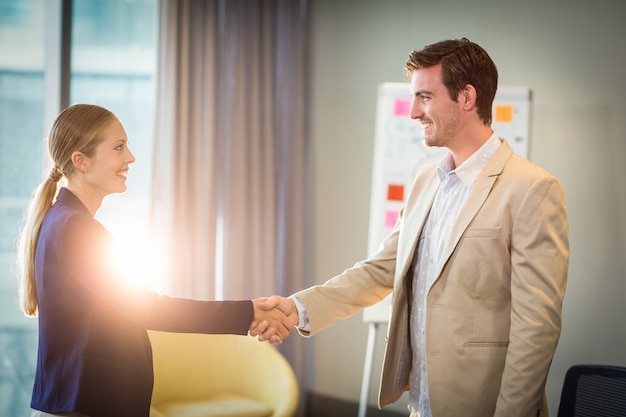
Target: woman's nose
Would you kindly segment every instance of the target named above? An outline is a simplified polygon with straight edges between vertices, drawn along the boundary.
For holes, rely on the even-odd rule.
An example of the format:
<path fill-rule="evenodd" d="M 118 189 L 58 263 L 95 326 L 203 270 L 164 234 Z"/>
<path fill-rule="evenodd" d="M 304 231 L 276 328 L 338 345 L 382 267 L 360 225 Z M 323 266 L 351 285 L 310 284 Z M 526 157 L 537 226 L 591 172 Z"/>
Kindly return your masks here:
<path fill-rule="evenodd" d="M 128 163 L 132 163 L 135 162 L 135 158 L 136 159 L 134 155 L 130 149 L 128 149 L 128 155 L 129 153 L 128 157 L 129 155 Z"/>

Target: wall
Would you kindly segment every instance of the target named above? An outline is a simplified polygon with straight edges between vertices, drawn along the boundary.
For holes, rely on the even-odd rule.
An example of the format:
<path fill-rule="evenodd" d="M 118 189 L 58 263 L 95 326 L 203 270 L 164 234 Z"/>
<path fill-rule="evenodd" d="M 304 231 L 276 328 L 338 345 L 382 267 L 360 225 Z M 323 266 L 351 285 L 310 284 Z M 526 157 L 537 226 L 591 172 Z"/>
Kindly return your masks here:
<path fill-rule="evenodd" d="M 311 0 L 312 38 L 311 138 L 312 142 L 314 220 L 312 283 L 321 283 L 366 256 L 376 94 L 378 84 L 385 81 L 404 81 L 403 64 L 410 50 L 446 38 L 467 37 L 485 47 L 499 67 L 501 85 L 528 85 L 534 93 L 529 158 L 561 178 L 569 205 L 571 249 L 570 273 L 564 308 L 562 337 L 550 372 L 547 388 L 551 411 L 555 416 L 564 374 L 570 365 L 578 363 L 602 363 L 626 365 L 626 304 L 623 300 L 626 293 L 626 186 L 620 164 L 626 153 L 626 125 L 624 67 L 626 63 L 626 28 L 621 22 L 626 6 L 621 0 L 598 0 L 592 3 L 552 0 L 511 1 L 463 0 L 411 1 L 345 0 Z M 311 353 L 309 391 L 358 402 L 368 328 L 359 315 L 337 323 L 308 341 Z M 385 328 L 379 334 L 369 402 L 375 405 Z M 405 396 L 390 409 L 405 412 L 407 401 Z"/>

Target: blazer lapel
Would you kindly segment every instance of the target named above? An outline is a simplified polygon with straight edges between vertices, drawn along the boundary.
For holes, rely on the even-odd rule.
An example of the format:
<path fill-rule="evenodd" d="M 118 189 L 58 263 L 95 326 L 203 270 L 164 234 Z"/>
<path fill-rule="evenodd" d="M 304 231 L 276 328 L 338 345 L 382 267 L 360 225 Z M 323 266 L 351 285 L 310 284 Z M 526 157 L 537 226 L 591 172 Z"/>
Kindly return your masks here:
<path fill-rule="evenodd" d="M 461 237 L 470 223 L 482 206 L 487 198 L 493 186 L 500 175 L 506 163 L 512 154 L 512 150 L 504 139 L 501 145 L 495 154 L 489 161 L 476 181 L 466 200 L 465 205 L 461 210 L 453 228 L 443 253 L 437 277 L 439 277 L 443 268 L 456 247 Z"/>
<path fill-rule="evenodd" d="M 420 234 L 431 208 L 440 184 L 437 174 L 436 163 L 433 166 L 426 169 L 416 178 L 410 194 L 405 205 L 405 211 L 401 228 L 397 251 L 397 261 L 396 282 L 405 277 L 412 262 L 414 254 Z"/>

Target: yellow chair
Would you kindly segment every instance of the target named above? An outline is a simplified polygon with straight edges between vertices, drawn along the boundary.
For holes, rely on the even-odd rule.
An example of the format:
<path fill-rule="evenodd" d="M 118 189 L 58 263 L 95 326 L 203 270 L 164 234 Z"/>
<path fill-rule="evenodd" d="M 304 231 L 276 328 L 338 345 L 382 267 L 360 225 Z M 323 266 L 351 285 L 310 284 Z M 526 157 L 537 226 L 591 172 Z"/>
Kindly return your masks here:
<path fill-rule="evenodd" d="M 291 417 L 295 412 L 298 401 L 298 385 L 291 366 L 275 347 L 249 336 L 182 334 L 150 331 L 149 334 L 153 349 L 155 380 L 150 417 Z"/>

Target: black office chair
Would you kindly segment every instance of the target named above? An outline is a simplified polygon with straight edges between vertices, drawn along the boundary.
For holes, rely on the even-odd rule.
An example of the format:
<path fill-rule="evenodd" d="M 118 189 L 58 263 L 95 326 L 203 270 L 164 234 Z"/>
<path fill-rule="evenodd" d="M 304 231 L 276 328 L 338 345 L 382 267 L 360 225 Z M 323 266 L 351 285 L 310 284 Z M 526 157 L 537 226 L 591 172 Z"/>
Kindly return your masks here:
<path fill-rule="evenodd" d="M 566 373 L 559 406 L 558 417 L 626 417 L 626 368 L 614 366 L 596 365 L 577 365 L 571 367 Z"/>

